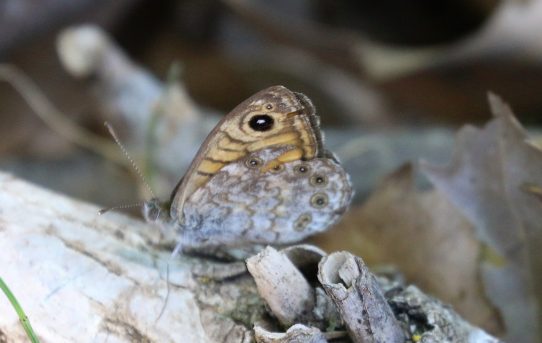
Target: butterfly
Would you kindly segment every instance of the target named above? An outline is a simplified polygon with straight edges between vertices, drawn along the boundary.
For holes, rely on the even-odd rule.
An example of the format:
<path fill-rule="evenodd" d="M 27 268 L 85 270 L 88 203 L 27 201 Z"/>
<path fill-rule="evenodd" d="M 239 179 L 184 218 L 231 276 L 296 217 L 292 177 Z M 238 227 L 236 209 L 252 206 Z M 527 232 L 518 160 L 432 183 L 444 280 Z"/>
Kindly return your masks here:
<path fill-rule="evenodd" d="M 300 241 L 308 236 L 325 230 L 338 220 L 348 207 L 353 193 L 350 178 L 332 154 L 324 149 L 323 138 L 314 106 L 307 96 L 289 90 L 282 86 L 273 86 L 258 92 L 240 104 L 222 119 L 206 138 L 184 176 L 173 190 L 170 201 L 162 202 L 155 198 L 147 201 L 143 207 L 144 217 L 150 222 L 157 222 L 166 227 L 176 229 L 180 234 L 179 246 L 183 249 L 199 249 L 217 247 L 239 247 L 257 244 L 283 245 Z"/>

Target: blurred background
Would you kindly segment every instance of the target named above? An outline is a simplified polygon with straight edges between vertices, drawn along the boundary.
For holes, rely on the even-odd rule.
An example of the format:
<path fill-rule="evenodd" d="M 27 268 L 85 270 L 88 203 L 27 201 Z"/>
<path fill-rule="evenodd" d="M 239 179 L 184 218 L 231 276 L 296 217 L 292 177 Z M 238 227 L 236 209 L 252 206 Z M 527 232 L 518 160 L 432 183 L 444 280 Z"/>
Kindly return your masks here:
<path fill-rule="evenodd" d="M 325 131 L 349 128 L 348 139 L 360 138 L 366 149 L 358 154 L 356 146 L 347 147 L 346 166 L 365 176 L 355 179 L 359 200 L 368 193 L 379 179 L 404 161 L 427 157 L 441 161 L 448 159 L 453 139 L 448 129 L 453 130 L 466 122 L 480 124 L 490 118 L 486 98 L 489 89 L 511 103 L 521 121 L 532 127 L 542 122 L 542 40 L 538 34 L 542 29 L 542 1 L 452 0 L 435 2 L 426 0 L 344 1 L 315 0 L 311 1 L 177 0 L 154 1 L 136 0 L 102 1 L 76 0 L 3 0 L 0 4 L 0 61 L 18 67 L 30 77 L 60 111 L 77 124 L 107 138 L 102 123 L 107 117 L 101 108 L 100 99 L 90 93 L 89 79 L 76 79 L 65 70 L 56 51 L 57 34 L 70 25 L 93 23 L 103 28 L 130 58 L 161 80 L 166 80 L 172 65 L 180 65 L 180 77 L 190 97 L 201 107 L 223 114 L 254 92 L 275 83 L 307 94 L 316 104 Z M 5 80 L 0 85 L 0 168 L 78 197 L 107 205 L 138 199 L 131 179 L 68 141 L 41 121 L 17 91 Z M 346 141 L 328 133 L 331 148 Z M 108 182 L 113 182 L 117 191 L 106 193 Z"/>
<path fill-rule="evenodd" d="M 160 196 L 167 197 L 216 120 L 255 92 L 277 83 L 310 96 L 316 106 L 329 149 L 337 154 L 351 176 L 356 190 L 355 209 L 370 197 L 381 180 L 405 163 L 425 159 L 435 163 L 446 163 L 453 152 L 455 131 L 466 123 L 480 126 L 492 118 L 486 98 L 490 90 L 510 103 L 517 116 L 539 142 L 542 122 L 542 0 L 422 0 L 342 1 L 320 0 L 165 0 L 161 1 L 139 0 L 1 0 L 0 11 L 0 169 L 58 191 L 104 206 L 132 203 L 149 196 L 138 191 L 142 185 L 122 156 L 111 158 L 112 142 L 102 122 L 111 121 Z M 421 232 L 414 230 L 401 253 L 388 260 L 376 247 L 389 254 L 379 237 L 373 245 L 354 251 L 373 264 L 385 263 L 398 264 L 409 280 L 455 306 L 463 316 L 495 334 L 503 334 L 503 325 L 492 303 L 482 310 L 473 299 L 481 299 L 477 262 L 472 262 L 471 275 L 463 272 L 441 276 L 461 283 L 467 290 L 450 287 L 424 272 L 427 260 L 438 257 L 431 251 L 411 266 L 400 266 L 420 243 Z M 179 130 L 154 131 L 153 149 L 148 148 L 149 117 L 170 110 Z M 66 29 L 83 24 L 96 25 L 90 34 L 66 36 Z M 318 241 L 325 249 L 345 249 L 346 235 L 332 243 L 333 237 Z M 441 251 L 446 261 L 461 267 L 465 264 L 448 256 L 458 256 L 455 242 Z M 385 202 L 377 212 L 366 206 L 349 221 L 358 225 L 363 214 L 386 213 L 389 207 Z M 74 55 L 92 70 L 81 71 L 68 62 Z M 476 240 L 471 261 L 483 255 Z M 454 211 L 445 213 L 452 225 L 460 215 Z M 390 226 L 396 229 L 405 221 L 402 213 Z M 393 250 L 398 239 L 393 232 L 387 239 Z M 421 189 L 429 189 L 429 182 L 417 176 Z M 148 165 L 156 164 L 158 178 L 148 172 Z M 439 234 L 424 243 L 445 240 Z M 401 208 L 405 198 L 394 205 Z"/>
<path fill-rule="evenodd" d="M 542 1 L 455 0 L 435 2 L 426 0 L 405 1 L 310 1 L 176 0 L 152 1 L 138 0 L 100 1 L 78 0 L 5 0 L 0 3 L 0 60 L 25 72 L 53 104 L 69 119 L 97 134 L 107 137 L 102 124 L 107 117 L 100 103 L 104 100 L 92 95 L 89 78 L 76 80 L 61 64 L 57 51 L 56 36 L 67 26 L 92 23 L 104 29 L 126 55 L 161 80 L 166 80 L 173 64 L 181 67 L 179 75 L 190 98 L 200 106 L 221 115 L 258 90 L 274 84 L 281 84 L 309 95 L 316 105 L 325 130 L 345 130 L 343 135 L 328 134 L 329 147 L 340 155 L 345 154 L 347 168 L 365 176 L 355 180 L 358 200 L 368 194 L 380 178 L 405 161 L 426 157 L 432 160 L 445 161 L 449 158 L 453 130 L 466 122 L 480 124 L 490 118 L 486 100 L 487 90 L 495 92 L 511 103 L 523 124 L 534 126 L 541 123 L 542 49 Z M 138 199 L 131 179 L 124 177 L 125 171 L 111 167 L 67 140 L 42 122 L 19 93 L 4 78 L 0 85 L 0 168 L 69 194 L 106 205 Z M 115 192 L 106 192 L 111 181 L 115 186 Z M 176 177 L 182 176 L 182 164 Z"/>

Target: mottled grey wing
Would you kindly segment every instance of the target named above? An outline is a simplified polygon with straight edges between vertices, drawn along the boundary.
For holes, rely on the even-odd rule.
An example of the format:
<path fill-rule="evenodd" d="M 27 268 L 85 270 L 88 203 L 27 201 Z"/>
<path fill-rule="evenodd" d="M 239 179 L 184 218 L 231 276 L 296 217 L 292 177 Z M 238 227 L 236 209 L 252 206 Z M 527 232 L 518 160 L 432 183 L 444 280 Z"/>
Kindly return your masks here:
<path fill-rule="evenodd" d="M 273 170 L 261 172 L 259 168 L 284 152 L 284 148 L 262 150 L 252 154 L 246 159 L 226 166 L 209 180 L 207 184 L 194 192 L 184 205 L 185 224 L 181 228 L 181 246 L 194 248 L 224 246 L 233 247 L 251 244 L 286 244 L 296 242 L 316 233 L 324 231 L 339 219 L 350 203 L 352 196 L 352 187 L 348 176 L 340 165 L 331 158 L 317 158 L 307 161 L 297 161 L 286 163 Z"/>

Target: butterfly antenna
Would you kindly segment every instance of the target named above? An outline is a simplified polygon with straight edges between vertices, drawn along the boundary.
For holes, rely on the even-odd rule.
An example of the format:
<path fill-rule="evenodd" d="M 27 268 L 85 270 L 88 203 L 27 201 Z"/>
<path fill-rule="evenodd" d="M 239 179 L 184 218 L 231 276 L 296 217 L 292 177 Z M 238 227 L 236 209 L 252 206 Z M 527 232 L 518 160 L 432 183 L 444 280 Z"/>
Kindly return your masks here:
<path fill-rule="evenodd" d="M 170 264 L 173 259 L 180 254 L 180 253 L 182 249 L 182 243 L 178 243 L 169 258 L 166 264 L 166 295 L 164 301 L 164 303 L 158 316 L 155 321 L 155 323 L 160 319 L 165 311 L 169 299 L 170 291 L 170 284 L 169 280 L 170 268 Z"/>
<path fill-rule="evenodd" d="M 97 212 L 101 215 L 102 215 L 112 210 L 123 209 L 131 208 L 136 207 L 141 207 L 143 204 L 143 202 L 138 202 L 138 203 L 123 205 L 119 205 L 101 209 Z"/>
<path fill-rule="evenodd" d="M 110 134 L 122 151 L 125 156 L 128 160 L 144 185 L 149 193 L 153 198 L 157 198 L 156 197 L 149 184 L 146 180 L 137 164 L 135 162 L 131 157 L 118 137 L 111 124 L 107 120 L 104 124 L 108 130 Z"/>

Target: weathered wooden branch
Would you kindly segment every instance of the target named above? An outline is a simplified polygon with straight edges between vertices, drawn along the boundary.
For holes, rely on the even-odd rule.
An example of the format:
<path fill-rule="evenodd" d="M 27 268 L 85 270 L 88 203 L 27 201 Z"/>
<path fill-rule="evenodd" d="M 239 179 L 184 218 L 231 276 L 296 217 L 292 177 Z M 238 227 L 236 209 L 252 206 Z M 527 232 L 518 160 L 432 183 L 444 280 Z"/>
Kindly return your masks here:
<path fill-rule="evenodd" d="M 250 323 L 258 318 L 257 311 L 250 311 L 261 303 L 249 276 L 239 277 L 234 282 L 212 283 L 199 281 L 191 273 L 191 269 L 211 262 L 187 258 L 171 262 L 169 296 L 166 304 L 167 287 L 165 269 L 171 251 L 160 248 L 160 231 L 142 222 L 115 213 L 99 216 L 97 207 L 41 189 L 6 174 L 0 174 L 0 274 L 19 300 L 42 342 L 101 342 L 105 341 L 138 342 L 239 342 L 251 339 Z M 4 297 L 0 295 L 0 337 L 6 337 L 9 342 L 27 342 L 14 311 Z M 236 324 L 245 320 L 246 326 Z M 164 313 L 158 317 L 164 305 Z"/>
<path fill-rule="evenodd" d="M 0 275 L 14 292 L 42 342 L 100 342 L 105 341 L 136 342 L 249 342 L 255 339 L 259 342 L 324 342 L 332 338 L 349 342 L 345 327 L 349 327 L 350 318 L 369 319 L 361 308 L 349 307 L 329 310 L 334 296 L 328 290 L 332 285 L 326 281 L 338 273 L 349 291 L 356 292 L 373 305 L 379 302 L 392 310 L 396 321 L 408 338 L 417 335 L 426 342 L 498 342 L 481 330 L 472 327 L 446 306 L 422 293 L 413 286 L 406 287 L 383 278 L 376 279 L 362 266 L 361 274 L 346 273 L 343 265 L 337 264 L 337 269 L 326 262 L 338 255 L 331 255 L 322 260 L 324 253 L 315 247 L 297 246 L 278 251 L 268 248 L 248 261 L 249 268 L 256 279 L 237 265 L 184 256 L 170 261 L 169 297 L 165 271 L 171 251 L 162 245 L 160 231 L 150 225 L 116 213 L 99 216 L 97 207 L 37 187 L 4 173 L 0 173 Z M 5 297 L 0 296 L 0 337 L 10 342 L 23 342 L 27 340 L 15 314 Z M 284 309 L 271 306 L 273 299 L 285 302 L 292 301 L 292 294 L 309 300 L 300 302 L 312 311 L 296 316 L 286 315 L 287 320 L 275 320 Z M 319 272 L 326 295 L 316 278 L 319 260 L 326 267 Z M 364 289 L 375 294 L 379 291 L 386 297 L 366 298 Z M 230 268 L 234 270 L 232 278 L 219 277 Z M 348 256 L 344 261 L 354 259 L 360 267 L 361 259 Z M 292 283 L 289 275 L 295 274 L 299 281 Z M 358 339 L 351 335 L 353 342 L 371 342 Z M 373 330 L 381 324 L 372 321 Z M 215 279 L 213 270 L 221 271 Z M 202 275 L 202 270 L 207 270 L 209 275 Z M 342 318 L 333 319 L 339 312 Z"/>
<path fill-rule="evenodd" d="M 397 343 L 404 342 L 405 338 L 402 330 L 386 300 L 378 283 L 360 258 L 357 258 L 346 252 L 338 252 L 324 258 L 320 263 L 319 280 L 338 308 L 349 332 L 355 341 L 366 343 Z"/>

